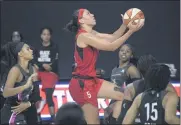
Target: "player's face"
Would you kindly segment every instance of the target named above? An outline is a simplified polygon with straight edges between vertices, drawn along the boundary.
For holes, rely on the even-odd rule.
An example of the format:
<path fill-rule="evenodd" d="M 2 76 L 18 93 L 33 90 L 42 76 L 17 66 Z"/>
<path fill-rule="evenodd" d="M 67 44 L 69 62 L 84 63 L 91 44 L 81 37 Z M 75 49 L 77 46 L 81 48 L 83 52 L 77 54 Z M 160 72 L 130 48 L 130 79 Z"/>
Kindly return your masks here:
<path fill-rule="evenodd" d="M 20 57 L 21 57 L 27 60 L 32 60 L 33 58 L 33 50 L 31 50 L 29 46 L 26 44 L 25 43 L 21 51 L 20 52 Z"/>
<path fill-rule="evenodd" d="M 96 25 L 96 21 L 94 16 L 95 15 L 89 12 L 89 11 L 85 9 L 83 13 L 83 15 L 81 19 L 80 20 L 79 19 L 80 23 L 86 24 L 91 26 L 95 26 Z"/>
<path fill-rule="evenodd" d="M 21 40 L 21 38 L 19 32 L 15 31 L 14 33 L 13 31 L 12 37 L 12 41 L 15 42 L 20 42 Z"/>
<path fill-rule="evenodd" d="M 50 42 L 51 36 L 50 31 L 47 29 L 45 29 L 42 31 L 41 38 L 43 41 L 43 42 L 47 42 L 45 43 Z"/>
<path fill-rule="evenodd" d="M 128 47 L 130 46 L 124 45 L 120 48 L 119 54 L 119 58 L 122 62 L 126 62 L 130 60 L 130 57 L 131 59 L 133 55 L 132 54 L 132 50 Z"/>

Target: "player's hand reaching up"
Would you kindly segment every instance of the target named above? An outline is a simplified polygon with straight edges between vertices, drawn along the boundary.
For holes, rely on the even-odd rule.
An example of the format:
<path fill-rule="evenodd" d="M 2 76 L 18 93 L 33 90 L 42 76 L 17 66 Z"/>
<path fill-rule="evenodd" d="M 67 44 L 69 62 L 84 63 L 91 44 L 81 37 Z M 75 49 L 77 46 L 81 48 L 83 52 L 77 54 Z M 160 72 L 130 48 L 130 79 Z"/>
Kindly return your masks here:
<path fill-rule="evenodd" d="M 144 22 L 141 21 L 141 19 L 139 19 L 138 23 L 134 24 L 134 22 L 133 24 L 134 20 L 130 21 L 130 23 L 128 25 L 129 30 L 132 30 L 130 31 L 135 32 L 139 30 L 144 26 Z"/>

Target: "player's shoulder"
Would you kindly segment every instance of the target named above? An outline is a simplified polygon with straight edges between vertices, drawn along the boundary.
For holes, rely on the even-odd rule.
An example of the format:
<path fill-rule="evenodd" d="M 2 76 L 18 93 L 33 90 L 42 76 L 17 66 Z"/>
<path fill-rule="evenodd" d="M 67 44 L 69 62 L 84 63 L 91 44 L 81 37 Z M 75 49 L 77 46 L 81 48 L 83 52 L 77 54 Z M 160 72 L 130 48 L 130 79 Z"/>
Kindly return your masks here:
<path fill-rule="evenodd" d="M 91 33 L 87 32 L 82 32 L 78 34 L 77 35 L 77 39 L 86 38 L 92 37 L 95 36 Z"/>
<path fill-rule="evenodd" d="M 168 100 L 170 98 L 178 98 L 178 95 L 176 93 L 167 91 L 166 95 L 164 96 L 167 96 Z"/>
<path fill-rule="evenodd" d="M 118 69 L 118 65 L 114 66 L 116 67 L 113 67 L 112 72 Z"/>
<path fill-rule="evenodd" d="M 129 65 L 128 66 L 127 71 L 130 72 L 137 72 L 139 70 L 136 68 L 137 67 L 132 64 L 131 64 Z"/>
<path fill-rule="evenodd" d="M 16 75 L 20 74 L 20 68 L 16 65 L 12 67 L 9 71 L 10 74 L 15 74 Z"/>
<path fill-rule="evenodd" d="M 91 33 L 85 32 L 80 32 L 82 33 L 78 33 L 76 36 L 77 40 L 76 38 L 77 42 L 85 41 L 94 37 L 93 36 Z"/>
<path fill-rule="evenodd" d="M 141 99 L 143 98 L 141 97 L 145 94 L 144 93 L 143 91 L 142 93 L 138 94 L 136 98 Z"/>
<path fill-rule="evenodd" d="M 176 93 L 167 91 L 167 92 L 163 98 L 162 103 L 163 107 L 165 108 L 167 102 L 172 101 L 173 102 L 177 102 L 178 104 L 179 99 L 177 94 Z"/>

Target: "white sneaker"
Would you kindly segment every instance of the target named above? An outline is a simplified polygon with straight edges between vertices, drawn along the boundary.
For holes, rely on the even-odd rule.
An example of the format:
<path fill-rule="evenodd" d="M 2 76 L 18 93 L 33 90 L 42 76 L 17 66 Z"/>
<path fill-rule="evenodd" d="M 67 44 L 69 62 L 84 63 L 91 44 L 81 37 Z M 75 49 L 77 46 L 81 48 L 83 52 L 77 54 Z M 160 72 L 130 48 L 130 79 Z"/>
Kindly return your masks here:
<path fill-rule="evenodd" d="M 40 113 L 44 107 L 46 103 L 46 102 L 47 101 L 42 99 L 39 103 L 38 110 L 37 108 L 37 113 Z"/>

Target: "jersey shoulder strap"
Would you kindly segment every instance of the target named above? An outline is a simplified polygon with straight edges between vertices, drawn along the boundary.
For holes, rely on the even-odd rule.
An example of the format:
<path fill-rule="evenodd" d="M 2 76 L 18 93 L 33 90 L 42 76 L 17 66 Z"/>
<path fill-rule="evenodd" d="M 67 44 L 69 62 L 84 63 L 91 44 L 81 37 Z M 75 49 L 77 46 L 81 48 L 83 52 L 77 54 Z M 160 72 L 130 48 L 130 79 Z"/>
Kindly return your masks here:
<path fill-rule="evenodd" d="M 23 76 L 28 77 L 32 75 L 34 71 L 33 72 L 33 67 L 30 63 L 28 67 L 29 69 L 29 73 L 28 73 L 18 64 L 14 65 L 17 67 L 18 67 L 18 68 L 22 74 Z"/>

